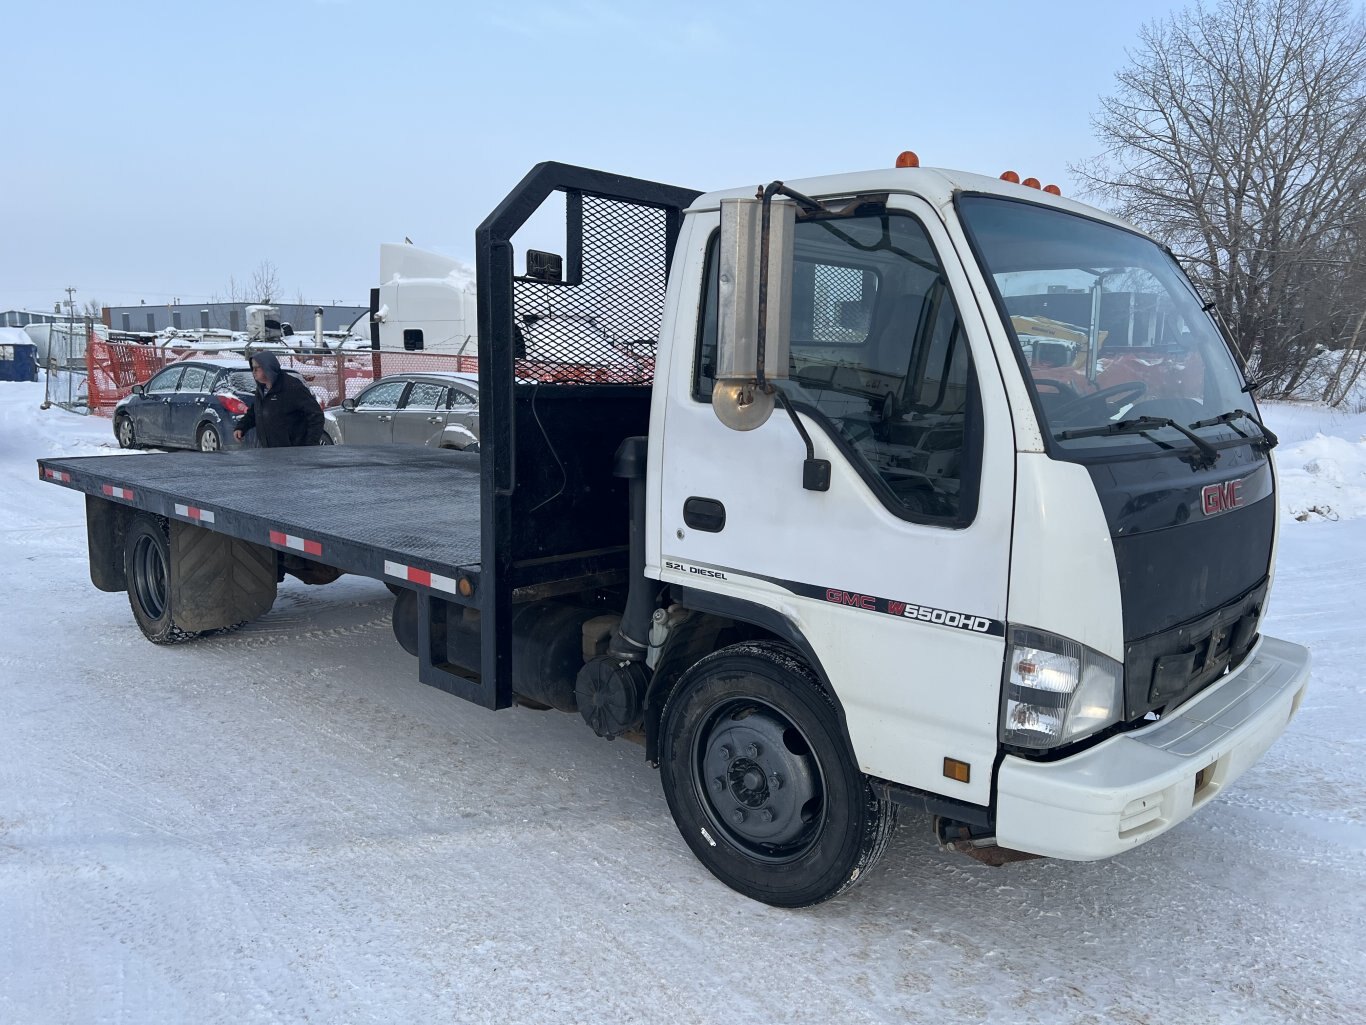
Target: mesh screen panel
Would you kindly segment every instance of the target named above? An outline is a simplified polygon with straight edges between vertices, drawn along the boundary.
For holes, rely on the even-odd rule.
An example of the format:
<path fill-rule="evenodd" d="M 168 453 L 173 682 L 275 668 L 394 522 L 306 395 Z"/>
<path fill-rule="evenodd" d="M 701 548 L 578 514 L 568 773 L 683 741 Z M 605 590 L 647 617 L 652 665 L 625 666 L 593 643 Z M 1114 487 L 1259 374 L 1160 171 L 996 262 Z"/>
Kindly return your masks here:
<path fill-rule="evenodd" d="M 668 255 L 668 221 L 665 209 L 587 195 L 582 197 L 582 279 L 575 283 L 555 284 L 519 278 L 514 280 L 514 324 L 516 347 L 516 373 L 520 379 L 569 383 L 610 383 L 649 384 L 652 380 L 666 291 Z"/>

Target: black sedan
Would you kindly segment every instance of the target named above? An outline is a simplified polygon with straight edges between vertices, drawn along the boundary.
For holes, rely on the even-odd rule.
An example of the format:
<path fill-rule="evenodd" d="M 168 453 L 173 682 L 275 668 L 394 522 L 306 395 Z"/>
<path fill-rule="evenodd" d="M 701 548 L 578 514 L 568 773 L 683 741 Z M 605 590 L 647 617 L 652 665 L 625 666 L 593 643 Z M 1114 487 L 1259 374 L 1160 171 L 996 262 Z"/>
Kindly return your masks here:
<path fill-rule="evenodd" d="M 253 441 L 251 434 L 240 443 L 233 438 L 235 420 L 249 409 L 255 386 L 250 370 L 243 362 L 193 359 L 174 363 L 162 369 L 144 384 L 135 386 L 132 394 L 117 404 L 114 415 L 114 432 L 121 447 L 130 448 L 145 446 L 189 448 L 210 452 L 231 448 L 250 447 Z M 324 435 L 323 445 L 332 441 Z"/>

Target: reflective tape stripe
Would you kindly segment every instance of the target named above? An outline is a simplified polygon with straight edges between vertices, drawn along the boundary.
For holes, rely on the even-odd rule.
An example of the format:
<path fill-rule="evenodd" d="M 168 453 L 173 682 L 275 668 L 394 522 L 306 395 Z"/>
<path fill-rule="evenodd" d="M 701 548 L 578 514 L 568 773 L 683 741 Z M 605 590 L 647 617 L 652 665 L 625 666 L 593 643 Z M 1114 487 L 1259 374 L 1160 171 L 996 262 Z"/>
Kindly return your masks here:
<path fill-rule="evenodd" d="M 118 498 L 129 501 L 134 500 L 134 492 L 130 489 L 107 484 L 102 486 L 102 491 L 106 496 Z"/>
<path fill-rule="evenodd" d="M 323 548 L 320 542 L 303 538 L 272 530 L 269 534 L 269 539 L 272 544 L 304 552 L 307 554 L 321 556 Z"/>
<path fill-rule="evenodd" d="M 69 483 L 71 479 L 69 473 L 66 472 L 53 470 L 48 468 L 44 468 L 43 475 L 46 479 L 65 483 Z"/>
<path fill-rule="evenodd" d="M 453 594 L 458 594 L 458 585 L 455 579 L 385 560 L 384 571 L 386 575 L 422 586 L 441 590 Z"/>
<path fill-rule="evenodd" d="M 209 523 L 214 522 L 215 518 L 214 513 L 210 511 L 177 503 L 174 508 L 177 515 L 193 520 Z"/>

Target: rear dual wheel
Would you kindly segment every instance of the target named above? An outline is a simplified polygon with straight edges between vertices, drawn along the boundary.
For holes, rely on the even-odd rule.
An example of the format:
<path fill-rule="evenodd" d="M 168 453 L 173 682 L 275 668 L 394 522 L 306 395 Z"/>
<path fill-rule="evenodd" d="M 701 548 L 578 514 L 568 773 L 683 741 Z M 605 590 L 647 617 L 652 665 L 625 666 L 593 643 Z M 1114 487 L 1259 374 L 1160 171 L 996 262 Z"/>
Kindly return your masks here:
<path fill-rule="evenodd" d="M 699 661 L 684 675 L 669 699 L 662 716 L 660 764 L 663 788 L 677 826 L 697 858 L 724 883 L 751 898 L 780 907 L 805 907 L 832 898 L 865 875 L 885 850 L 896 821 L 896 806 L 878 794 L 856 765 L 840 727 L 834 703 L 807 664 L 791 648 L 772 642 L 754 642 L 727 647 Z"/>
<path fill-rule="evenodd" d="M 146 638 L 156 644 L 176 644 L 198 636 L 198 632 L 180 629 L 175 622 L 171 600 L 169 538 L 169 524 L 165 519 L 145 513 L 139 513 L 131 520 L 125 539 L 125 572 L 129 602 L 136 622 Z"/>

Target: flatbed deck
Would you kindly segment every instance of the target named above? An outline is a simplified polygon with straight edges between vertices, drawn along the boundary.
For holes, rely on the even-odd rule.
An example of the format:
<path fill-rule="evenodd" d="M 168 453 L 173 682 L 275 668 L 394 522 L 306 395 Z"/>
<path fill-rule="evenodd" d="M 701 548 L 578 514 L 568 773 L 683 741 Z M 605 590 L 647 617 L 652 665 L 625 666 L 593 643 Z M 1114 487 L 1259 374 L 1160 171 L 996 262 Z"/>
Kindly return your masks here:
<path fill-rule="evenodd" d="M 415 447 L 375 446 L 318 447 L 251 450 L 206 455 L 193 452 L 39 459 L 41 478 L 93 496 L 176 519 L 211 526 L 215 531 L 306 557 L 351 573 L 421 584 L 450 593 L 461 576 L 476 585 L 481 561 L 480 457 L 476 454 Z"/>

